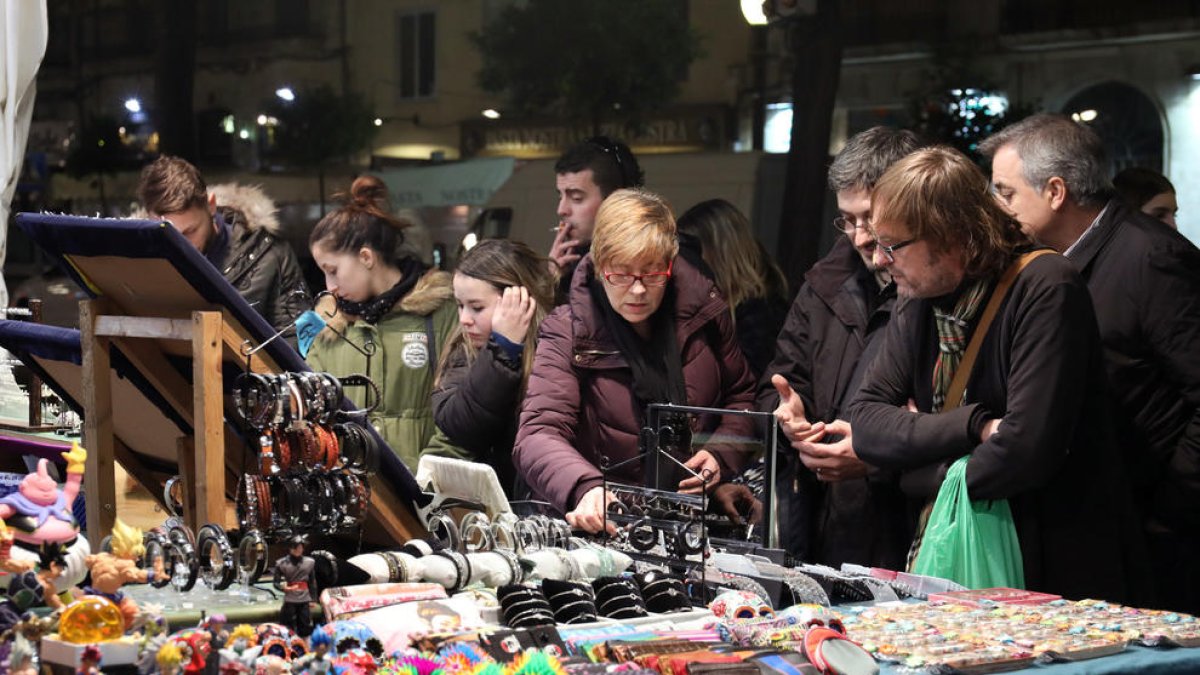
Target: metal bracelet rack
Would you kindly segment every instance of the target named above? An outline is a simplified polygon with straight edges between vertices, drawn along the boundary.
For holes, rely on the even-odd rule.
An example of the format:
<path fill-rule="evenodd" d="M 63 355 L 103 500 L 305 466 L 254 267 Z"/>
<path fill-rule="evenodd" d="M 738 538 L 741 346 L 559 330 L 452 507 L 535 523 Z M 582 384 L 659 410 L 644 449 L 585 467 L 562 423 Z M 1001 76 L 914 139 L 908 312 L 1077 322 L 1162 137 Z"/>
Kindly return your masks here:
<path fill-rule="evenodd" d="M 762 526 L 755 528 L 759 534 L 756 538 L 750 530 L 741 538 L 729 537 L 735 541 L 750 542 L 757 539 L 757 543 L 766 548 L 776 548 L 778 544 L 778 504 L 774 488 L 777 480 L 778 427 L 772 413 L 743 410 L 668 404 L 651 404 L 647 406 L 646 424 L 641 433 L 639 459 L 651 457 L 655 460 L 646 462 L 644 476 L 644 486 L 665 491 L 675 497 L 674 488 L 680 462 L 676 455 L 682 452 L 692 454 L 690 420 L 693 415 L 751 418 L 763 432 L 763 438 L 712 438 L 705 448 L 718 453 L 755 453 L 762 450 L 764 478 Z"/>

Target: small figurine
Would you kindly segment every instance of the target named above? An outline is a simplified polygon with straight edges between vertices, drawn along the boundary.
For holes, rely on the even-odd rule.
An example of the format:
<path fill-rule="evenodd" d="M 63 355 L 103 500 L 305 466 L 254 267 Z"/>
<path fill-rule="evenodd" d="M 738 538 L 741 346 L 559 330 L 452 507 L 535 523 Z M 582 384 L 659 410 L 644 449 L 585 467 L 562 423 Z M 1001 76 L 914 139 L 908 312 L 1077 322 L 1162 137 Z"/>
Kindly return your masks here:
<path fill-rule="evenodd" d="M 63 452 L 62 456 L 67 462 L 67 480 L 63 489 L 59 490 L 57 482 L 48 473 L 48 459 L 39 460 L 36 473 L 27 475 L 21 482 L 17 491 L 0 499 L 0 517 L 12 528 L 15 546 L 11 554 L 14 558 L 36 561 L 38 548 L 44 543 L 60 544 L 67 552 L 67 557 L 78 566 L 67 565 L 69 576 L 55 581 L 65 587 L 77 585 L 87 573 L 82 564 L 83 557 L 90 553 L 86 538 L 79 536 L 79 527 L 71 509 L 80 489 L 87 452 L 75 442 L 70 452 Z"/>
<path fill-rule="evenodd" d="M 52 609 L 57 610 L 62 609 L 65 604 L 56 585 L 56 581 L 61 575 L 66 566 L 63 548 L 61 544 L 50 542 L 44 542 L 41 546 L 39 552 L 38 570 L 35 576 L 43 589 L 43 603 Z"/>
<path fill-rule="evenodd" d="M 138 650 L 138 655 L 135 664 L 139 675 L 148 675 L 159 672 L 155 659 L 159 649 L 167 640 L 168 622 L 162 614 L 163 606 L 153 603 L 144 603 L 139 608 L 139 612 L 132 629 L 135 637 Z"/>
<path fill-rule="evenodd" d="M 190 660 L 184 665 L 183 672 L 186 674 L 195 674 L 204 673 L 206 669 L 208 659 L 211 652 L 211 647 L 208 634 L 204 631 L 198 631 L 187 637 L 187 642 L 190 649 Z"/>
<path fill-rule="evenodd" d="M 100 664 L 102 660 L 102 652 L 98 645 L 88 645 L 83 651 L 80 656 L 80 665 L 77 671 L 77 675 L 97 675 L 102 672 L 100 668 Z"/>
<path fill-rule="evenodd" d="M 167 640 L 159 649 L 156 656 L 156 660 L 159 670 L 162 675 L 178 675 L 181 671 L 181 664 L 183 660 L 183 654 L 179 645 L 174 640 Z"/>
<path fill-rule="evenodd" d="M 13 558 L 12 554 L 14 538 L 13 530 L 7 527 L 6 523 L 0 518 L 0 569 L 11 574 L 19 574 L 30 570 L 35 566 L 33 561 Z"/>
<path fill-rule="evenodd" d="M 315 563 L 313 558 L 304 555 L 307 541 L 303 535 L 294 535 L 289 541 L 289 555 L 280 558 L 276 561 L 274 571 L 274 586 L 285 593 L 284 600 L 279 617 L 280 622 L 293 630 L 297 635 L 306 638 L 311 634 L 313 628 L 310 605 L 313 600 L 310 589 L 315 587 Z"/>
<path fill-rule="evenodd" d="M 126 630 L 131 629 L 139 609 L 136 602 L 120 590 L 126 583 L 146 583 L 165 574 L 161 559 L 155 559 L 155 570 L 141 570 L 137 564 L 145 551 L 142 530 L 127 525 L 118 518 L 114 524 L 111 541 L 113 553 L 100 553 L 87 556 L 85 562 L 91 574 L 91 585 L 83 589 L 86 594 L 103 596 L 117 604 L 124 617 Z"/>
<path fill-rule="evenodd" d="M 241 671 L 249 671 L 249 662 L 254 658 L 248 654 L 258 655 L 256 651 L 250 652 L 257 644 L 255 629 L 249 624 L 240 624 L 235 626 L 224 646 L 219 653 L 220 670 L 225 671 L 231 667 L 235 667 Z"/>
<path fill-rule="evenodd" d="M 333 656 L 331 652 L 333 640 L 327 632 L 319 628 L 313 632 L 310 641 L 310 652 L 293 662 L 293 671 L 313 675 L 328 675 L 333 673 Z"/>
<path fill-rule="evenodd" d="M 201 621 L 198 628 L 207 632 L 209 636 L 210 652 L 225 644 L 229 638 L 229 631 L 225 629 L 226 617 L 223 613 L 215 613 L 208 616 Z M 218 675 L 220 671 L 220 660 L 219 651 L 217 656 L 210 655 L 207 660 L 205 672 L 211 675 Z"/>
<path fill-rule="evenodd" d="M 6 666 L 3 670 L 11 675 L 37 675 L 38 669 L 34 662 L 35 650 L 32 642 L 22 632 L 16 632 Z"/>

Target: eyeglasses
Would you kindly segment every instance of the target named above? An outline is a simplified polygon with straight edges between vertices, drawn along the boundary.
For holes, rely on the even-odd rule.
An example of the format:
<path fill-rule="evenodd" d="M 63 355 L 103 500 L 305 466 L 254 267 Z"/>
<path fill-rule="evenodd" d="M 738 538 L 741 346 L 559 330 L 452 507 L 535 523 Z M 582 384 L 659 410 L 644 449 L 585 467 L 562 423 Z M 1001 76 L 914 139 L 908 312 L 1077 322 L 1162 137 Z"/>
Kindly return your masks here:
<path fill-rule="evenodd" d="M 877 246 L 884 254 L 890 263 L 895 263 L 894 252 L 918 241 L 917 237 L 890 245 L 884 245 L 877 242 Z"/>
<path fill-rule="evenodd" d="M 644 287 L 661 287 L 667 284 L 672 274 L 673 260 L 668 266 L 667 270 L 663 272 L 656 272 L 641 274 L 635 274 L 615 273 L 607 272 L 603 274 L 606 281 L 612 285 L 621 287 L 632 286 L 635 281 L 641 282 Z"/>
<path fill-rule="evenodd" d="M 839 216 L 833 220 L 833 225 L 836 230 L 848 236 L 852 236 L 856 231 L 867 227 L 867 222 L 865 218 L 861 219 L 851 220 L 843 216 Z"/>

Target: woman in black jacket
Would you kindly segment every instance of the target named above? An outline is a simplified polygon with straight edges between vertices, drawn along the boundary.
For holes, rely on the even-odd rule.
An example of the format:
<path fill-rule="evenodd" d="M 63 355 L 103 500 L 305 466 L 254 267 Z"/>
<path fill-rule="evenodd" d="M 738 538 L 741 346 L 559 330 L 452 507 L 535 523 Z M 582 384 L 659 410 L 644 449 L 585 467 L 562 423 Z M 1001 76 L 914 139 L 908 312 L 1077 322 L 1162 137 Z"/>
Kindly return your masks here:
<path fill-rule="evenodd" d="M 435 423 L 448 440 L 466 453 L 463 458 L 492 465 L 509 497 L 518 496 L 511 454 L 527 378 L 532 365 L 538 328 L 554 302 L 554 282 L 546 260 L 523 243 L 498 238 L 481 242 L 461 257 L 452 283 L 459 312 L 459 325 L 443 352 L 432 397 Z"/>

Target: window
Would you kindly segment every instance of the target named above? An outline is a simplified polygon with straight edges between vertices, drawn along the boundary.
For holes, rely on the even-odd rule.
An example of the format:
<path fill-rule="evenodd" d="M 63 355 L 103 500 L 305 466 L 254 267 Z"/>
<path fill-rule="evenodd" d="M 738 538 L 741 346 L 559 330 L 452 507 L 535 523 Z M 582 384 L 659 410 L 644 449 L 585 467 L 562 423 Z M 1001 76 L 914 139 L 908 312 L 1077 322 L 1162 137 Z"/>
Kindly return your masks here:
<path fill-rule="evenodd" d="M 435 12 L 422 12 L 400 15 L 398 24 L 399 72 L 399 84 L 401 99 L 427 98 L 434 94 L 435 68 Z"/>

